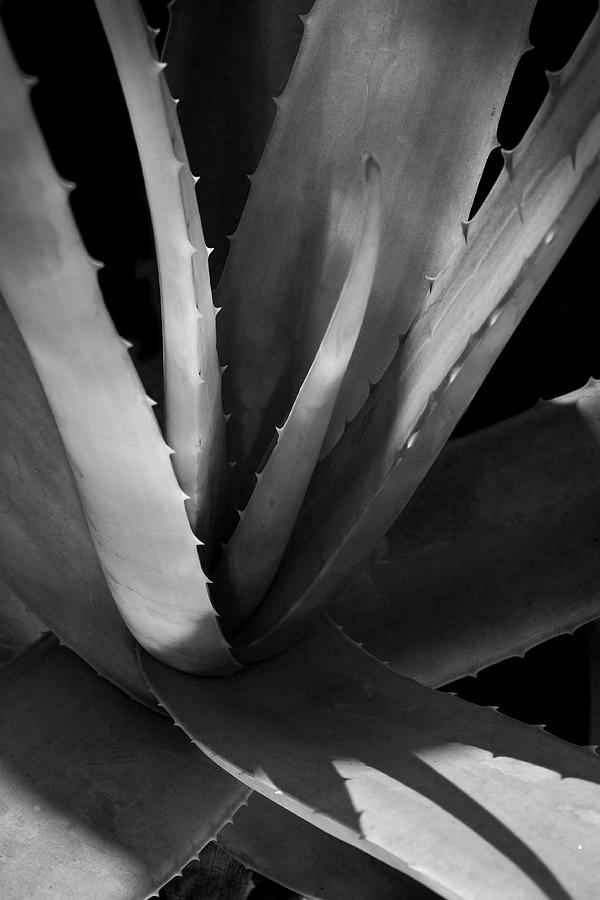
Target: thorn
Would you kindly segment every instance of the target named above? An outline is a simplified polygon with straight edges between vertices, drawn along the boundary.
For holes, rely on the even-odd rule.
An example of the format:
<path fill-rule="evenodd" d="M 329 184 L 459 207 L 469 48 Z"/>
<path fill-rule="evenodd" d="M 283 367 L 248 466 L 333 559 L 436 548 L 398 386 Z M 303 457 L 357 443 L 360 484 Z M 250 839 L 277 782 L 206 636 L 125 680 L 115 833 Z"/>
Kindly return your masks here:
<path fill-rule="evenodd" d="M 546 70 L 545 74 L 548 82 L 550 94 L 555 98 L 560 94 L 562 86 L 562 77 L 560 72 L 553 72 Z"/>
<path fill-rule="evenodd" d="M 513 158 L 514 154 L 514 150 L 507 150 L 501 147 L 501 153 L 504 160 L 505 169 L 510 180 L 514 178 Z"/>
<path fill-rule="evenodd" d="M 230 412 L 228 413 L 224 413 L 224 418 L 226 423 L 228 423 L 232 415 L 232 413 Z"/>
<path fill-rule="evenodd" d="M 220 366 L 220 369 L 222 376 L 228 368 L 229 366 L 229 364 L 225 364 L 225 365 Z"/>
<path fill-rule="evenodd" d="M 238 516 L 240 521 L 242 521 L 245 515 L 245 510 L 240 509 L 236 509 L 236 512 Z"/>
<path fill-rule="evenodd" d="M 105 263 L 92 257 L 93 256 L 88 256 L 89 261 L 91 264 L 96 270 L 100 270 L 104 268 L 105 264 Z"/>
<path fill-rule="evenodd" d="M 65 179 L 59 175 L 56 175 L 58 182 L 65 191 L 70 194 L 76 187 L 76 183 L 70 180 Z"/>
<path fill-rule="evenodd" d="M 146 394 L 145 399 L 150 406 L 151 407 L 153 407 L 157 405 L 157 401 L 153 400 L 150 396 Z"/>
<path fill-rule="evenodd" d="M 169 445 L 165 443 L 165 448 L 166 448 L 169 455 L 174 455 L 175 453 L 174 449 L 169 446 Z"/>
<path fill-rule="evenodd" d="M 205 244 L 205 248 L 208 258 L 213 253 L 214 249 L 214 247 L 210 247 L 206 245 Z"/>
<path fill-rule="evenodd" d="M 427 283 L 428 283 L 428 288 L 430 294 L 434 283 L 439 276 L 439 272 L 438 274 L 434 276 L 426 275 L 424 276 Z"/>
<path fill-rule="evenodd" d="M 487 327 L 493 327 L 499 319 L 501 314 L 501 310 L 497 309 L 492 312 L 488 318 L 487 323 Z"/>
<path fill-rule="evenodd" d="M 150 35 L 154 36 L 152 37 L 156 37 L 158 36 L 160 32 L 160 28 L 155 28 L 151 26 L 148 23 L 147 28 L 147 29 Z"/>
<path fill-rule="evenodd" d="M 37 76 L 21 73 L 22 80 L 27 90 L 30 91 L 39 83 L 39 77 Z"/>
<path fill-rule="evenodd" d="M 265 472 L 257 472 L 256 471 L 255 476 L 257 483 L 260 482 L 263 477 L 264 473 Z"/>
<path fill-rule="evenodd" d="M 416 429 L 409 437 L 407 441 L 406 446 L 407 450 L 411 449 L 414 444 L 416 441 L 420 432 Z"/>
<path fill-rule="evenodd" d="M 127 350 L 130 350 L 134 347 L 133 343 L 122 337 L 120 337 L 120 339 L 122 343 Z"/>
<path fill-rule="evenodd" d="M 161 72 L 165 70 L 167 66 L 167 63 L 163 61 L 157 60 L 155 60 L 154 63 L 157 70 Z"/>
<path fill-rule="evenodd" d="M 214 313 L 215 317 L 216 318 L 221 311 L 222 309 L 222 307 L 216 307 L 215 305 L 214 309 Z"/>
<path fill-rule="evenodd" d="M 450 384 L 454 381 L 458 374 L 460 370 L 460 366 L 454 366 L 450 371 L 448 375 L 448 383 Z"/>
<path fill-rule="evenodd" d="M 196 176 L 190 173 L 193 180 L 194 186 L 197 184 L 200 179 L 200 176 Z"/>
<path fill-rule="evenodd" d="M 546 234 L 543 240 L 544 245 L 549 245 L 554 239 L 556 235 L 557 229 L 553 227 Z"/>
<path fill-rule="evenodd" d="M 461 220 L 460 224 L 465 244 L 468 242 L 468 234 L 470 223 L 468 220 Z"/>

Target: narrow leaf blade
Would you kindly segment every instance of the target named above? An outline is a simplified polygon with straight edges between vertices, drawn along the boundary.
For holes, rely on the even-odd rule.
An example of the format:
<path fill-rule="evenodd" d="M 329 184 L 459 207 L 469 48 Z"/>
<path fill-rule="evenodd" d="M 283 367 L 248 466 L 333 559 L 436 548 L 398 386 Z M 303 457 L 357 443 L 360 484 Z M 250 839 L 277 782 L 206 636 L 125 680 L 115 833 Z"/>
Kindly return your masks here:
<path fill-rule="evenodd" d="M 172 463 L 181 488 L 188 497 L 186 508 L 193 530 L 205 543 L 216 539 L 217 514 L 223 507 L 225 484 L 225 422 L 221 404 L 220 369 L 216 347 L 215 315 L 208 271 L 208 255 L 195 196 L 194 185 L 178 123 L 174 102 L 168 92 L 163 69 L 154 49 L 153 37 L 146 24 L 137 0 L 95 0 L 109 42 L 128 107 L 142 166 L 155 237 L 161 292 L 167 442 L 174 451 Z"/>
<path fill-rule="evenodd" d="M 141 643 L 175 665 L 198 670 L 233 669 L 237 667 L 219 628 L 199 562 L 196 539 L 189 527 L 181 494 L 170 461 L 170 450 L 164 442 L 135 370 L 103 304 L 96 277 L 97 267 L 86 253 L 69 208 L 67 188 L 56 175 L 29 104 L 28 87 L 16 67 L 3 33 L 0 37 L 0 74 L 4 87 L 0 95 L 0 289 L 22 335 L 42 383 L 68 455 L 96 551 L 112 593 L 126 624 Z"/>
<path fill-rule="evenodd" d="M 600 617 L 600 575 L 597 546 L 600 529 L 600 474 L 598 463 L 600 436 L 600 388 L 592 381 L 584 388 L 478 433 L 449 443 L 367 565 L 348 583 L 329 611 L 350 637 L 405 675 L 431 686 L 438 686 L 476 672 L 511 656 L 522 655 L 533 646 Z"/>
<path fill-rule="evenodd" d="M 316 355 L 283 426 L 278 432 L 277 442 L 266 464 L 258 476 L 255 488 L 229 543 L 225 546 L 216 575 L 217 583 L 223 592 L 223 615 L 237 629 L 246 624 L 269 588 L 282 557 L 320 453 L 336 399 L 362 325 L 375 273 L 380 241 L 382 189 L 380 167 L 371 155 L 364 160 L 365 186 L 361 230 L 356 243 L 349 271 L 333 314 Z"/>
<path fill-rule="evenodd" d="M 463 239 L 458 219 L 466 217 L 484 164 L 494 142 L 494 132 L 509 82 L 525 43 L 533 0 L 487 0 L 476 4 L 385 0 L 318 0 L 305 20 L 304 38 L 258 169 L 218 288 L 218 304 L 223 307 L 219 328 L 228 369 L 224 379 L 225 402 L 232 415 L 229 438 L 240 490 L 246 489 L 275 430 L 291 405 L 314 355 L 344 280 L 359 222 L 356 214 L 361 188 L 355 162 L 367 148 L 376 155 L 386 175 L 382 252 L 366 322 L 344 383 L 329 438 L 330 444 L 339 438 L 346 418 L 354 417 L 368 395 L 369 383 L 379 380 L 427 294 L 425 275 L 436 275 Z"/>
<path fill-rule="evenodd" d="M 469 229 L 469 243 L 458 250 L 433 287 L 429 304 L 418 317 L 393 362 L 338 445 L 316 470 L 297 525 L 272 589 L 247 628 L 236 639 L 236 655 L 246 661 L 261 658 L 286 645 L 305 628 L 313 612 L 329 602 L 356 571 L 402 511 L 433 462 L 498 355 L 600 195 L 600 85 L 597 74 L 600 63 L 599 19 L 597 15 L 563 74 L 560 92 L 549 95 L 519 147 L 513 153 L 511 167 L 503 172 Z"/>

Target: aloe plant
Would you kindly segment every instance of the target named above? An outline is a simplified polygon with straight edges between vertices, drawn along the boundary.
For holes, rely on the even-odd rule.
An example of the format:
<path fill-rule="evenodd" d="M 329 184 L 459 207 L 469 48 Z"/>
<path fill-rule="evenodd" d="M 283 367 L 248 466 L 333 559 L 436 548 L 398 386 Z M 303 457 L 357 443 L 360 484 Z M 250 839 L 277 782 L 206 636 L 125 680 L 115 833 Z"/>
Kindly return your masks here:
<path fill-rule="evenodd" d="M 153 227 L 161 293 L 165 414 L 164 435 L 130 356 L 103 302 L 97 272 L 70 210 L 72 187 L 56 171 L 31 105 L 31 79 L 21 73 L 4 34 L 0 44 L 0 288 L 3 450 L 1 531 L 6 653 L 33 644 L 2 670 L 0 883 L 6 896 L 148 898 L 213 839 L 243 863 L 311 897 L 596 898 L 600 885 L 600 770 L 596 753 L 435 688 L 600 617 L 596 560 L 600 397 L 596 382 L 485 432 L 445 444 L 501 351 L 600 196 L 600 23 L 596 14 L 564 69 L 548 75 L 550 91 L 477 212 L 468 216 L 512 76 L 527 45 L 533 0 L 483 0 L 478 4 L 429 0 L 317 0 L 303 20 L 303 37 L 236 230 L 213 304 L 207 247 L 195 193 L 194 155 L 213 138 L 191 109 L 200 86 L 193 42 L 203 18 L 198 3 L 176 0 L 162 59 L 137 0 L 96 0 L 137 143 Z M 170 88 L 182 97 L 181 123 Z"/>

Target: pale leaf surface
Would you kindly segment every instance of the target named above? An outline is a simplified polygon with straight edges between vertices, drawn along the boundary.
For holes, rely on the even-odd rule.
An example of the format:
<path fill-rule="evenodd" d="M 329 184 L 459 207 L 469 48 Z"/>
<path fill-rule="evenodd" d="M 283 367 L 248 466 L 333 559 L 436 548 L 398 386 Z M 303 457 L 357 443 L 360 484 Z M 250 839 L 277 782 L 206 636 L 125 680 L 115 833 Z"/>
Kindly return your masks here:
<path fill-rule="evenodd" d="M 217 512 L 224 499 L 225 460 L 225 422 L 221 404 L 220 369 L 216 348 L 215 316 L 208 271 L 208 256 L 194 190 L 194 185 L 177 119 L 175 104 L 168 91 L 163 71 L 154 47 L 154 34 L 147 26 L 137 0 L 95 0 L 110 45 L 127 104 L 142 166 L 154 232 L 161 292 L 167 442 L 174 451 L 172 462 L 181 488 L 188 497 L 186 508 L 194 533 L 205 543 L 215 538 Z"/>
<path fill-rule="evenodd" d="M 350 637 L 402 673 L 432 687 L 475 673 L 509 656 L 522 655 L 533 646 L 600 617 L 600 571 L 597 546 L 600 536 L 600 389 L 595 381 L 583 388 L 472 435 L 449 442 L 404 511 L 382 541 L 368 564 L 345 587 L 329 611 Z"/>
<path fill-rule="evenodd" d="M 257 476 L 257 483 L 230 541 L 224 548 L 215 579 L 223 593 L 222 615 L 235 627 L 244 625 L 260 603 L 271 583 L 282 557 L 320 453 L 336 399 L 363 321 L 372 286 L 379 251 L 382 195 L 381 171 L 373 156 L 366 156 L 364 163 L 365 181 L 360 230 L 349 270 L 333 314 L 315 357 L 285 422 L 277 431 L 277 442 L 264 467 Z"/>
<path fill-rule="evenodd" d="M 428 292 L 425 276 L 435 276 L 463 239 L 459 219 L 467 217 L 481 172 L 493 144 L 496 125 L 517 60 L 524 49 L 533 0 L 487 0 L 475 4 L 454 0 L 318 0 L 305 20 L 304 38 L 259 165 L 252 178 L 252 187 L 218 288 L 218 303 L 224 308 L 218 325 L 228 369 L 224 378 L 225 405 L 232 415 L 228 433 L 239 486 L 243 490 L 255 471 L 277 425 L 284 419 L 316 352 L 346 274 L 359 226 L 361 186 L 356 164 L 366 150 L 376 154 L 386 178 L 382 249 L 370 306 L 334 415 L 327 445 L 339 439 L 346 418 L 354 417 L 367 397 L 370 382 L 380 378 Z"/>
<path fill-rule="evenodd" d="M 194 671 L 236 668 L 213 611 L 198 557 L 198 541 L 191 531 L 167 448 L 129 356 L 105 308 L 97 281 L 97 267 L 86 252 L 69 208 L 68 187 L 57 177 L 30 107 L 27 82 L 17 70 L 4 36 L 0 35 L 0 75 L 4 87 L 0 95 L 0 289 L 20 331 L 43 386 L 67 452 L 97 554 L 115 601 L 130 630 L 142 644 L 174 664 Z"/>
<path fill-rule="evenodd" d="M 169 721 L 134 702 L 100 678 L 72 652 L 58 647 L 55 638 L 47 638 L 0 672 L 3 715 L 0 724 L 0 817 L 0 879 L 3 900 L 99 900 L 140 900 L 154 894 L 212 839 L 248 794 L 245 788 L 207 760 Z"/>
<path fill-rule="evenodd" d="M 300 517 L 271 591 L 240 638 L 237 652 L 244 661 L 261 658 L 288 644 L 314 610 L 328 603 L 358 569 L 401 512 L 434 461 L 498 355 L 600 195 L 600 45 L 597 15 L 568 65 L 553 81 L 553 88 L 520 145 L 510 155 L 510 161 L 468 229 L 468 243 L 458 250 L 433 286 L 428 304 L 414 323 L 401 350 L 334 451 L 316 469 Z"/>
<path fill-rule="evenodd" d="M 364 900 L 371 897 L 380 900 L 437 900 L 438 896 L 421 884 L 356 848 L 328 834 L 281 806 L 254 792 L 246 804 L 236 812 L 232 822 L 225 825 L 218 835 L 218 843 L 247 866 L 304 897 L 320 900 Z"/>
<path fill-rule="evenodd" d="M 594 900 L 597 896 L 597 862 L 600 852 L 600 759 L 542 731 L 408 680 L 361 650 L 331 624 L 322 623 L 311 637 L 270 660 L 227 679 L 204 679 L 176 672 L 141 652 L 144 671 L 160 702 L 209 757 L 252 788 L 325 831 L 400 869 L 449 899 L 483 897 L 487 900 Z"/>
<path fill-rule="evenodd" d="M 135 641 L 122 619 L 109 590 L 94 547 L 65 450 L 48 402 L 19 332 L 4 303 L 0 297 L 0 380 L 3 386 L 0 399 L 0 427 L 2 435 L 2 452 L 0 456 L 0 480 L 4 487 L 0 512 L 0 580 L 3 592 L 11 593 L 65 644 L 81 656 L 98 672 L 144 703 L 154 705 L 154 700 L 139 673 L 135 657 Z"/>

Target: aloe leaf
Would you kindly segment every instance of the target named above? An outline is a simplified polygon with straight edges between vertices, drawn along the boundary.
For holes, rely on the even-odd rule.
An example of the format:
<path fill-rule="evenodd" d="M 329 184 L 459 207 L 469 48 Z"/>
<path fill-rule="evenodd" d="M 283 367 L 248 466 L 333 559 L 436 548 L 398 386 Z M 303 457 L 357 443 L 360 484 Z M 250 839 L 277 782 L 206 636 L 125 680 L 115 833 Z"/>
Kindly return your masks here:
<path fill-rule="evenodd" d="M 449 443 L 367 565 L 345 587 L 329 612 L 351 638 L 404 674 L 430 686 L 438 686 L 476 672 L 511 656 L 521 656 L 533 646 L 578 627 L 600 615 L 600 575 L 597 548 L 600 524 L 600 474 L 598 463 L 600 436 L 600 389 L 595 381 L 583 388 L 478 433 Z"/>
<path fill-rule="evenodd" d="M 0 832 L 0 880 L 3 897 L 12 900 L 28 897 L 44 900 L 136 900 L 152 895 L 210 840 L 245 799 L 249 791 L 209 762 L 168 721 L 126 698 L 124 694 L 103 680 L 71 652 L 58 646 L 55 638 L 47 638 L 0 672 L 3 715 L 0 724 L 0 775 L 3 823 Z"/>
<path fill-rule="evenodd" d="M 216 578 L 225 594 L 223 615 L 235 625 L 245 624 L 268 589 L 283 554 L 319 455 L 337 395 L 363 321 L 372 285 L 379 251 L 382 189 L 380 167 L 371 155 L 364 160 L 365 184 L 361 230 L 356 243 L 349 271 L 333 314 L 316 355 L 283 426 L 277 430 L 277 442 L 257 480 L 253 493 L 228 544 L 224 547 Z"/>
<path fill-rule="evenodd" d="M 254 791 L 246 804 L 236 812 L 232 822 L 224 826 L 218 835 L 217 842 L 243 864 L 302 896 L 330 900 L 363 900 L 376 897 L 380 900 L 437 900 L 438 896 L 422 885 L 395 869 L 326 833 Z"/>
<path fill-rule="evenodd" d="M 105 309 L 97 282 L 97 266 L 86 252 L 69 209 L 68 189 L 55 173 L 29 104 L 28 85 L 18 72 L 3 34 L 0 38 L 0 76 L 4 86 L 0 96 L 0 289 L 16 322 L 41 381 L 67 452 L 98 557 L 114 598 L 128 627 L 141 643 L 173 664 L 200 671 L 236 668 L 212 608 L 197 551 L 198 541 L 190 528 L 170 459 L 171 451 L 163 441 L 155 417 L 124 346 Z"/>
<path fill-rule="evenodd" d="M 211 759 L 255 790 L 314 825 L 410 875 L 447 898 L 515 898 L 592 899 L 597 892 L 597 862 L 600 852 L 600 761 L 595 756 L 526 725 L 408 680 L 362 651 L 333 626 L 323 623 L 310 638 L 259 666 L 249 668 L 232 679 L 204 679 L 176 672 L 141 652 L 142 664 L 150 685 L 175 720 Z"/>
<path fill-rule="evenodd" d="M 225 421 L 221 405 L 220 370 L 216 347 L 215 315 L 208 271 L 208 254 L 196 201 L 194 185 L 177 119 L 175 104 L 169 93 L 164 76 L 164 64 L 159 62 L 154 47 L 154 34 L 147 26 L 137 0 L 95 0 L 108 39 L 127 104 L 142 166 L 154 231 L 161 290 L 167 443 L 174 449 L 172 463 L 181 488 L 187 496 L 186 509 L 194 532 L 205 542 L 215 535 L 217 511 L 223 506 L 225 473 Z"/>
<path fill-rule="evenodd" d="M 0 427 L 3 437 L 0 458 L 0 482 L 3 486 L 0 514 L 0 582 L 3 593 L 12 594 L 65 644 L 84 658 L 94 669 L 140 702 L 156 705 L 140 675 L 135 656 L 135 641 L 119 614 L 109 590 L 93 544 L 66 453 L 46 397 L 21 336 L 0 296 L 0 381 L 3 387 L 0 399 Z"/>
<path fill-rule="evenodd" d="M 600 63 L 599 24 L 596 16 L 569 64 L 553 79 L 554 86 L 520 145 L 508 155 L 509 162 L 467 232 L 468 241 L 453 257 L 432 288 L 429 303 L 413 325 L 401 350 L 336 448 L 315 471 L 299 520 L 271 591 L 244 632 L 236 640 L 236 654 L 245 661 L 262 658 L 288 643 L 304 629 L 312 613 L 327 603 L 359 568 L 402 510 L 436 458 L 470 400 L 600 194 L 600 84 L 597 74 Z"/>
<path fill-rule="evenodd" d="M 472 4 L 414 0 L 318 0 L 305 20 L 305 35 L 285 92 L 277 99 L 278 113 L 253 183 L 218 289 L 218 302 L 223 308 L 219 327 L 224 359 L 230 364 L 224 378 L 225 405 L 232 413 L 229 435 L 240 490 L 250 481 L 276 426 L 283 420 L 311 363 L 346 274 L 359 221 L 360 186 L 355 162 L 367 148 L 376 155 L 387 177 L 382 229 L 384 238 L 369 311 L 335 411 L 328 444 L 340 436 L 345 418 L 353 417 L 394 355 L 400 335 L 407 331 L 426 294 L 425 276 L 436 274 L 462 239 L 459 218 L 467 216 L 481 171 L 494 142 L 494 131 L 516 62 L 526 46 L 526 30 L 534 2 L 509 0 Z"/>

